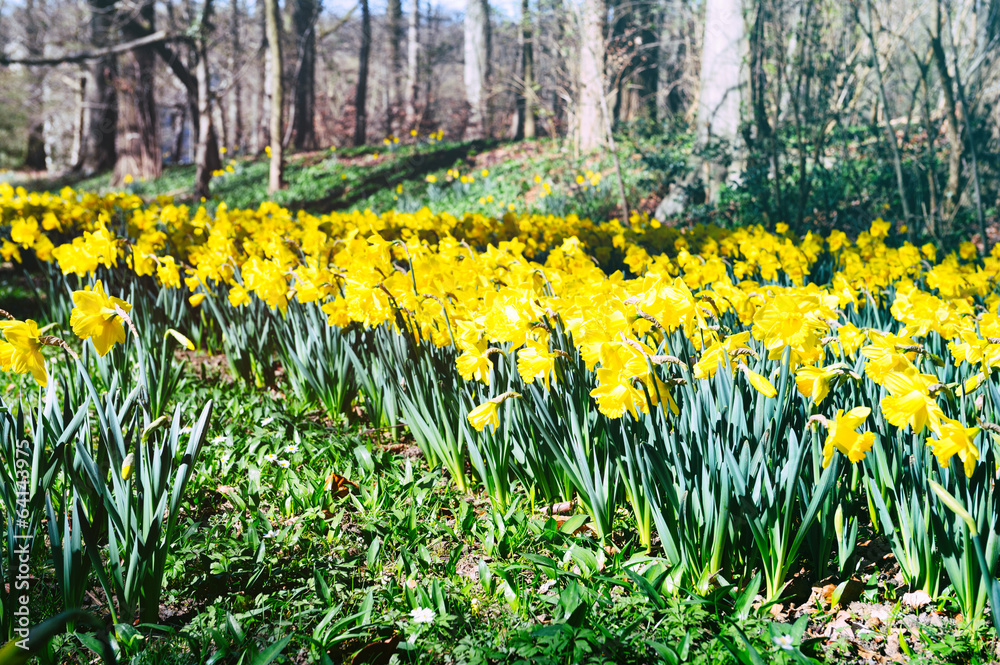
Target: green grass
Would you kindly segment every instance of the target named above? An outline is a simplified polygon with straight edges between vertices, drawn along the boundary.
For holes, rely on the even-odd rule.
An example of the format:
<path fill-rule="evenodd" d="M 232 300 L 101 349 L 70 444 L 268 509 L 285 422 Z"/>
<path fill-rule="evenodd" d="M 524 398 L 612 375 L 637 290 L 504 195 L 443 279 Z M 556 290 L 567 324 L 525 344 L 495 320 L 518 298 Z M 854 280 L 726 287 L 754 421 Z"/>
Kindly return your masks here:
<path fill-rule="evenodd" d="M 501 217 L 510 210 L 563 216 L 573 214 L 601 221 L 620 215 L 620 197 L 612 158 L 608 155 L 582 158 L 574 156 L 567 144 L 549 140 L 528 143 L 470 142 L 442 142 L 329 150 L 290 155 L 285 172 L 287 187 L 270 197 L 267 192 L 268 161 L 246 157 L 224 160 L 231 171 L 213 178 L 210 199 L 203 203 L 212 209 L 223 201 L 231 208 L 253 208 L 270 199 L 285 207 L 319 213 L 337 210 L 361 210 L 414 212 L 424 207 L 458 216 L 471 212 Z M 635 143 L 624 141 L 619 152 L 625 189 L 631 206 L 651 212 L 668 181 L 682 173 L 689 145 L 650 141 Z M 167 166 L 159 179 L 151 182 L 134 182 L 124 188 L 149 200 L 167 194 L 179 202 L 198 205 L 192 195 L 194 166 Z M 82 180 L 56 180 L 21 183 L 29 189 L 57 190 L 66 185 L 85 191 L 109 191 L 109 174 L 101 174 Z M 586 176 L 588 171 L 599 175 L 592 183 Z M 451 168 L 461 177 L 448 178 Z M 474 181 L 462 183 L 460 178 L 470 176 Z"/>

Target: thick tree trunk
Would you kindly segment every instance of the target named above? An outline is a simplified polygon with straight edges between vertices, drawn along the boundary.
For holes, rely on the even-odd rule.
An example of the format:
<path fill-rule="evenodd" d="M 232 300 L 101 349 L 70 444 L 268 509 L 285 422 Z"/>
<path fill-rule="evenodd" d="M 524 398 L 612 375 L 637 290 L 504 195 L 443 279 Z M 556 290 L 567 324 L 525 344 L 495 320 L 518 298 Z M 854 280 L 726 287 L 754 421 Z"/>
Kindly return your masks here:
<path fill-rule="evenodd" d="M 31 111 L 29 119 L 24 167 L 31 170 L 41 171 L 46 169 L 46 154 L 44 134 L 44 115 L 42 111 L 44 100 L 44 72 L 38 71 L 33 73 L 29 86 L 29 102 Z M 35 13 L 44 13 L 46 7 L 40 2 L 36 8 L 35 0 L 27 0 L 25 6 L 25 45 L 29 57 L 41 57 L 44 53 L 44 46 L 41 31 L 41 25 Z"/>
<path fill-rule="evenodd" d="M 356 89 L 355 102 L 356 112 L 353 142 L 356 147 L 366 144 L 367 124 L 367 99 L 368 79 L 371 39 L 371 24 L 368 0 L 360 0 L 362 15 L 362 30 L 359 57 L 359 76 Z"/>
<path fill-rule="evenodd" d="M 416 106 L 419 95 L 419 60 L 420 54 L 419 31 L 419 0 L 413 0 L 408 17 L 407 44 L 406 81 L 405 86 L 406 125 L 412 129 L 417 129 L 417 113 Z"/>
<path fill-rule="evenodd" d="M 315 149 L 317 145 L 315 131 L 315 79 L 316 57 L 316 34 L 315 29 L 320 5 L 314 0 L 296 0 L 293 15 L 293 23 L 295 28 L 298 53 L 298 62 L 295 91 L 293 124 L 292 129 L 294 133 L 294 146 L 298 149 Z"/>
<path fill-rule="evenodd" d="M 162 152 L 158 116 L 155 95 L 155 67 L 156 53 L 152 45 L 135 49 L 123 56 L 123 68 L 116 85 L 120 101 L 116 147 L 117 156 L 112 181 L 113 185 L 122 185 L 128 175 L 135 179 L 154 180 L 162 173 Z M 152 0 L 145 0 L 139 9 L 139 15 L 150 31 L 154 31 L 154 5 Z M 127 30 L 125 34 L 131 39 L 142 37 Z"/>
<path fill-rule="evenodd" d="M 534 103 L 534 70 L 533 27 L 529 0 L 522 0 L 521 33 L 521 57 L 522 87 L 518 100 L 518 122 L 515 139 L 534 139 L 536 134 Z"/>
<path fill-rule="evenodd" d="M 701 143 L 722 141 L 728 144 L 731 150 L 736 151 L 740 118 L 740 71 L 744 49 L 744 24 L 740 0 L 706 0 L 705 26 L 702 52 L 697 131 Z M 728 164 L 707 164 L 708 169 L 707 178 L 710 199 L 716 200 L 723 184 L 738 172 L 738 160 L 734 159 Z"/>
<path fill-rule="evenodd" d="M 285 186 L 283 175 L 284 165 L 281 141 L 283 118 L 283 100 L 282 59 L 279 24 L 280 18 L 278 4 L 278 0 L 264 0 L 267 39 L 271 65 L 270 73 L 271 89 L 270 123 L 269 127 L 270 147 L 269 192 L 274 193 Z"/>
<path fill-rule="evenodd" d="M 594 151 L 602 145 L 604 134 L 604 123 L 602 117 L 602 101 L 605 94 L 605 38 L 604 33 L 607 11 L 605 0 L 584 0 L 583 4 L 580 47 L 579 76 L 579 101 L 577 105 L 577 131 L 579 150 L 584 153 Z"/>
<path fill-rule="evenodd" d="M 469 115 L 465 131 L 465 139 L 476 139 L 484 137 L 489 131 L 489 116 L 487 105 L 486 92 L 490 71 L 491 43 L 488 0 L 467 0 L 464 24 L 464 81 Z"/>
<path fill-rule="evenodd" d="M 387 11 L 387 31 L 389 43 L 389 58 L 387 88 L 386 125 L 390 134 L 395 130 L 396 116 L 401 105 L 400 85 L 401 61 L 401 44 L 403 39 L 402 28 L 402 9 L 401 0 L 388 0 Z"/>
<path fill-rule="evenodd" d="M 88 174 L 110 169 L 114 166 L 116 160 L 115 149 L 115 138 L 117 123 L 118 105 L 114 82 L 117 71 L 117 57 L 113 54 L 100 57 L 94 61 L 91 70 L 91 84 L 87 86 L 89 91 L 88 104 L 89 110 L 85 145 L 81 162 L 81 170 Z M 110 32 L 115 12 L 115 0 L 89 0 L 92 47 L 101 48 L 110 46 Z"/>

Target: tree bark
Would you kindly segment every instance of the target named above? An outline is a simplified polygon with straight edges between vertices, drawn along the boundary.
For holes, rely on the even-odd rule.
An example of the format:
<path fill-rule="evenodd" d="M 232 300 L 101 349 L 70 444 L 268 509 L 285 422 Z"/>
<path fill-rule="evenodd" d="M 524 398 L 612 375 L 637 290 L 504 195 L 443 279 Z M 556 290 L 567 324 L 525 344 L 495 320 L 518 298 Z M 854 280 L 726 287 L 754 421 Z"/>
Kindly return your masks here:
<path fill-rule="evenodd" d="M 79 89 L 77 101 L 77 108 L 76 121 L 74 129 L 74 139 L 71 162 L 73 171 L 79 170 L 82 166 L 83 152 L 85 148 L 87 121 L 86 103 L 87 77 L 82 75 L 79 80 Z"/>
<path fill-rule="evenodd" d="M 159 124 L 155 94 L 155 67 L 156 53 L 152 45 L 137 48 L 123 55 L 123 68 L 116 85 L 121 100 L 116 143 L 116 162 L 111 184 L 116 186 L 123 184 L 127 176 L 137 179 L 153 180 L 159 177 L 162 171 L 162 153 Z M 139 8 L 139 17 L 153 32 L 155 18 L 153 0 L 145 0 Z M 126 30 L 126 35 L 131 38 L 141 37 Z"/>
<path fill-rule="evenodd" d="M 230 61 L 230 71 L 233 78 L 229 93 L 229 106 L 228 110 L 230 134 L 228 147 L 236 152 L 244 148 L 241 76 L 237 73 L 243 62 L 243 50 L 240 35 L 240 22 L 242 9 L 240 5 L 240 0 L 232 0 L 231 8 L 230 39 L 231 56 Z"/>
<path fill-rule="evenodd" d="M 264 0 L 267 40 L 271 63 L 271 97 L 269 133 L 270 143 L 269 193 L 273 193 L 285 187 L 283 176 L 284 165 L 281 141 L 283 118 L 282 54 L 281 49 L 279 23 L 280 18 L 278 0 Z"/>
<path fill-rule="evenodd" d="M 196 196 L 209 197 L 209 183 L 213 173 L 222 164 L 212 164 L 211 153 L 215 155 L 214 161 L 218 163 L 218 148 L 212 120 L 212 104 L 208 65 L 207 32 L 212 13 L 212 0 L 205 0 L 197 45 L 197 59 L 195 76 L 197 88 L 197 115 L 198 139 L 195 160 L 196 164 L 195 187 Z"/>
<path fill-rule="evenodd" d="M 952 78 L 949 71 L 941 37 L 942 18 L 941 13 L 941 1 L 935 1 L 933 28 L 930 36 L 931 46 L 935 64 L 940 79 L 945 109 L 945 130 L 948 141 L 949 154 L 947 179 L 943 193 L 943 210 L 942 221 L 950 219 L 959 205 L 961 168 L 963 152 L 963 145 L 960 131 Z"/>
<path fill-rule="evenodd" d="M 465 131 L 465 139 L 479 139 L 489 133 L 489 116 L 485 91 L 488 85 L 490 65 L 491 42 L 488 0 L 467 0 L 464 24 L 464 80 L 467 104 L 469 113 Z"/>
<path fill-rule="evenodd" d="M 518 123 L 515 138 L 520 139 L 534 139 L 536 134 L 534 103 L 534 69 L 533 26 L 529 0 L 522 0 L 521 9 L 521 54 L 522 86 L 518 100 Z"/>
<path fill-rule="evenodd" d="M 901 155 L 896 135 L 890 123 L 891 113 L 886 92 L 883 74 L 879 60 L 878 47 L 875 39 L 872 18 L 872 0 L 867 0 L 867 16 L 868 20 L 866 30 L 867 35 L 872 51 L 872 63 L 876 74 L 879 96 L 882 103 L 886 120 L 884 129 L 893 155 L 893 164 L 897 182 L 897 187 L 900 198 L 904 216 L 904 222 L 909 222 L 911 216 L 903 172 Z"/>
<path fill-rule="evenodd" d="M 320 7 L 316 0 L 296 0 L 293 15 L 293 23 L 295 28 L 298 53 L 298 64 L 296 76 L 293 123 L 294 145 L 297 149 L 315 149 L 317 145 L 315 130 L 315 79 L 316 57 L 316 24 Z"/>
<path fill-rule="evenodd" d="M 412 0 L 411 6 L 408 18 L 407 41 L 407 59 L 405 92 L 406 114 L 406 125 L 412 129 L 416 129 L 417 117 L 416 103 L 419 97 L 419 64 L 420 54 L 419 31 L 419 0 Z"/>
<path fill-rule="evenodd" d="M 116 161 L 115 144 L 118 110 L 118 103 L 114 83 L 117 71 L 117 58 L 113 53 L 96 58 L 91 69 L 91 83 L 88 87 L 88 124 L 85 146 L 80 164 L 82 172 L 89 174 L 111 169 Z M 110 32 L 115 12 L 115 0 L 89 0 L 91 40 L 93 47 L 100 48 L 108 46 L 110 42 Z"/>
<path fill-rule="evenodd" d="M 702 54 L 697 129 L 701 143 L 709 143 L 716 140 L 725 142 L 736 151 L 740 118 L 740 72 L 745 34 L 740 0 L 707 0 Z M 707 179 L 710 199 L 716 200 L 723 184 L 737 171 L 738 160 L 734 160 L 729 164 L 708 164 Z"/>
<path fill-rule="evenodd" d="M 577 129 L 579 150 L 584 153 L 593 151 L 601 147 L 604 134 L 602 118 L 602 100 L 606 92 L 605 69 L 605 38 L 604 33 L 607 11 L 605 0 L 584 0 L 581 27 L 579 74 L 579 101 L 577 107 Z"/>
<path fill-rule="evenodd" d="M 389 61 L 387 87 L 386 125 L 390 134 L 394 131 L 396 122 L 396 115 L 401 104 L 400 85 L 400 70 L 402 31 L 402 9 L 401 0 L 388 0 L 386 20 L 389 45 Z"/>
<path fill-rule="evenodd" d="M 353 142 L 355 146 L 365 145 L 367 130 L 367 96 L 369 61 L 371 41 L 371 24 L 368 0 L 360 0 L 362 15 L 362 30 L 359 57 L 359 76 L 356 89 L 355 102 L 356 109 Z"/>
<path fill-rule="evenodd" d="M 44 100 L 44 77 L 40 73 L 31 78 L 28 90 L 30 111 L 24 167 L 31 170 L 41 171 L 46 169 L 46 155 L 44 135 L 44 115 L 42 111 Z M 36 8 L 34 0 L 27 0 L 25 6 L 25 46 L 29 56 L 38 57 L 43 55 L 44 48 L 40 23 L 36 14 L 45 11 L 43 2 Z"/>

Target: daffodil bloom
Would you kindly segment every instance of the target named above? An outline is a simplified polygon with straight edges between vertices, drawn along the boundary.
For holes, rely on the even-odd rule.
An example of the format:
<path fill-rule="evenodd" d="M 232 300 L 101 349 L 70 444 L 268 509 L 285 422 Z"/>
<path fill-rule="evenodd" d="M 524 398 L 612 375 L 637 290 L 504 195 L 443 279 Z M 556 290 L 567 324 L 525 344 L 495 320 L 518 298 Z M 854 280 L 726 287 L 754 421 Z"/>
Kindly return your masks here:
<path fill-rule="evenodd" d="M 48 379 L 41 350 L 42 344 L 40 340 L 41 334 L 35 321 L 29 319 L 25 321 L 8 321 L 0 322 L 0 327 L 7 342 L 0 350 L 0 362 L 6 368 L 19 374 L 30 372 L 40 386 L 45 387 Z"/>
<path fill-rule="evenodd" d="M 75 306 L 71 314 L 72 331 L 82 339 L 91 339 L 99 355 L 104 356 L 117 343 L 124 343 L 126 337 L 122 320 L 115 308 L 116 306 L 127 313 L 132 309 L 130 304 L 116 297 L 108 297 L 102 284 L 99 279 L 92 289 L 88 288 L 82 291 L 73 291 L 72 298 Z"/>
<path fill-rule="evenodd" d="M 836 376 L 836 372 L 823 367 L 803 366 L 796 372 L 795 379 L 797 388 L 802 395 L 810 398 L 818 406 L 830 392 L 830 379 Z"/>
<path fill-rule="evenodd" d="M 838 410 L 833 422 L 829 424 L 828 435 L 824 445 L 824 455 L 823 468 L 827 467 L 832 459 L 834 452 L 838 450 L 847 457 L 853 463 L 863 460 L 874 443 L 874 433 L 869 431 L 862 433 L 857 432 L 857 428 L 861 425 L 870 414 L 870 407 L 856 407 L 845 413 L 842 409 Z"/>
<path fill-rule="evenodd" d="M 973 441 L 979 432 L 979 428 L 975 427 L 967 428 L 959 421 L 944 417 L 935 429 L 935 438 L 928 438 L 926 442 L 931 448 L 941 466 L 948 467 L 953 456 L 957 454 L 962 462 L 967 476 L 971 477 L 979 457 L 979 450 Z"/>
<path fill-rule="evenodd" d="M 478 431 L 483 431 L 487 425 L 492 425 L 494 431 L 499 425 L 498 404 L 492 401 L 488 401 L 471 410 L 467 417 L 470 424 Z"/>
<path fill-rule="evenodd" d="M 467 417 L 470 424 L 478 431 L 482 431 L 488 425 L 492 425 L 494 432 L 499 425 L 499 415 L 498 408 L 501 403 L 507 399 L 520 397 L 520 394 L 512 391 L 508 391 L 476 407 L 470 411 Z"/>
<path fill-rule="evenodd" d="M 550 375 L 554 373 L 556 353 L 549 352 L 547 341 L 529 340 L 517 353 L 517 368 L 522 379 L 527 383 L 533 383 L 537 378 L 541 378 L 547 388 L 549 388 Z"/>
<path fill-rule="evenodd" d="M 486 339 L 481 339 L 471 344 L 459 343 L 464 349 L 461 355 L 457 358 L 456 363 L 460 375 L 465 381 L 478 380 L 489 386 L 492 367 L 489 357 L 488 343 Z"/>
<path fill-rule="evenodd" d="M 929 388 L 938 382 L 937 376 L 921 374 L 911 367 L 902 372 L 893 372 L 885 376 L 883 384 L 892 394 L 883 398 L 880 403 L 883 414 L 890 423 L 900 428 L 910 425 L 915 433 L 921 432 L 928 423 L 933 427 L 943 418 L 943 414 L 934 397 L 929 394 Z"/>

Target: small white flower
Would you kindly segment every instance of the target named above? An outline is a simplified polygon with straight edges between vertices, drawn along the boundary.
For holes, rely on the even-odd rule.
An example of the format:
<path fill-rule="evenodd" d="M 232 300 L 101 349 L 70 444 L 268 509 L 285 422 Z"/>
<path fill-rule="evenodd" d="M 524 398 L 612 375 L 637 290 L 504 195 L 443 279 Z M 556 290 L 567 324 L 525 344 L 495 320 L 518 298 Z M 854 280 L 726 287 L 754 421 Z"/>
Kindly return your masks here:
<path fill-rule="evenodd" d="M 290 444 L 284 447 L 284 451 L 289 454 L 293 454 L 298 452 L 299 448 L 297 444 Z"/>
<path fill-rule="evenodd" d="M 230 459 L 230 455 L 223 455 L 220 459 L 222 465 L 227 465 Z"/>
<path fill-rule="evenodd" d="M 270 424 L 274 421 L 274 417 L 266 417 L 261 421 L 260 425 L 262 426 L 266 426 Z"/>
<path fill-rule="evenodd" d="M 263 458 L 265 462 L 273 462 L 277 461 L 277 455 L 275 454 L 265 454 Z"/>
<path fill-rule="evenodd" d="M 285 468 L 285 469 L 289 468 L 290 464 L 288 460 L 280 459 L 282 460 L 277 460 L 278 467 Z"/>
<path fill-rule="evenodd" d="M 266 532 L 263 536 L 263 538 L 267 539 L 271 539 L 276 537 L 278 534 L 275 530 L 271 529 L 270 530 Z"/>
<path fill-rule="evenodd" d="M 212 439 L 212 443 L 225 443 L 227 439 L 228 438 L 224 435 L 220 435 Z"/>
<path fill-rule="evenodd" d="M 786 650 L 791 650 L 793 647 L 793 638 L 789 635 L 781 635 L 773 639 L 774 643 L 780 648 Z"/>
<path fill-rule="evenodd" d="M 413 622 L 418 623 L 433 623 L 435 616 L 435 611 L 430 608 L 419 607 L 409 612 Z"/>

